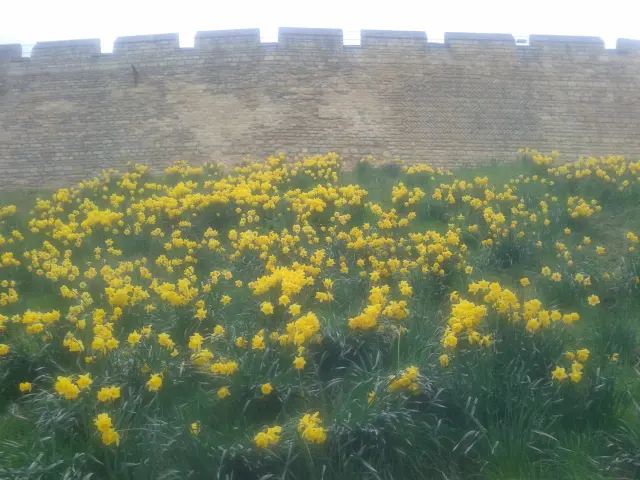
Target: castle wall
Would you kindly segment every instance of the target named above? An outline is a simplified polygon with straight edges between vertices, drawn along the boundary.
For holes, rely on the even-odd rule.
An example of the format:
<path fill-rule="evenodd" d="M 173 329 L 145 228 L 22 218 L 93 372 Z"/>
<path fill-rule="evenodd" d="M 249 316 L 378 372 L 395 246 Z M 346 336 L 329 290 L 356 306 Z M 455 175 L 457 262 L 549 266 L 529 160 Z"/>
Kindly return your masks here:
<path fill-rule="evenodd" d="M 113 53 L 103 54 L 97 39 L 37 43 L 30 58 L 22 58 L 20 45 L 0 45 L 0 186 L 62 184 L 88 177 L 105 168 L 121 168 L 129 161 L 163 167 L 176 160 L 237 162 L 247 157 L 260 158 L 278 152 L 305 155 L 335 151 L 350 161 L 371 155 L 453 168 L 514 159 L 517 148 L 527 146 L 544 151 L 558 150 L 567 158 L 614 153 L 640 158 L 640 41 L 619 40 L 616 50 L 605 50 L 602 40 L 592 37 L 560 37 L 532 35 L 528 46 L 517 46 L 512 35 L 447 33 L 444 44 L 429 43 L 424 32 L 362 31 L 360 46 L 344 46 L 341 30 L 281 28 L 278 43 L 260 43 L 259 30 L 198 32 L 194 48 L 180 48 L 177 34 L 117 38 Z"/>

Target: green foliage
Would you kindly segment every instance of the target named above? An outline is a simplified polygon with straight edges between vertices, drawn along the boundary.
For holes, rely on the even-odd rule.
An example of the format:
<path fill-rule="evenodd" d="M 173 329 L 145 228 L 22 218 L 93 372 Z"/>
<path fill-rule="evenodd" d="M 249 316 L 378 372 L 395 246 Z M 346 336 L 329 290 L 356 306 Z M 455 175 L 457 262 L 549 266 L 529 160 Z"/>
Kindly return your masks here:
<path fill-rule="evenodd" d="M 211 164 L 200 170 L 179 162 L 162 177 L 152 177 L 139 166 L 121 176 L 106 175 L 75 190 L 3 195 L 2 203 L 20 206 L 16 215 L 0 216 L 0 254 L 11 253 L 22 265 L 2 264 L 0 281 L 14 282 L 19 297 L 0 306 L 3 317 L 0 341 L 11 348 L 0 360 L 0 479 L 172 479 L 195 478 L 243 479 L 552 478 L 640 478 L 639 335 L 640 258 L 628 233 L 640 231 L 640 193 L 633 173 L 638 167 L 612 159 L 557 167 L 550 158 L 526 151 L 519 163 L 454 172 L 365 160 L 347 172 L 331 154 L 288 163 L 282 155 L 230 172 Z M 296 270 L 302 264 L 311 282 L 290 298 L 303 312 L 291 315 L 278 287 L 255 295 L 249 284 L 272 274 L 275 266 Z M 479 325 L 465 326 L 454 349 L 443 345 L 459 297 L 488 308 Z M 68 271 L 51 280 L 22 253 L 45 252 L 44 241 L 53 243 L 63 261 L 65 249 L 79 273 Z M 389 287 L 380 310 L 392 301 L 407 301 L 407 315 L 378 314 L 374 327 L 357 330 L 349 321 L 365 313 L 377 288 Z M 33 230 L 36 219 L 58 219 L 66 226 L 82 223 L 89 213 L 123 212 L 123 222 L 66 233 L 57 221 Z M 197 332 L 218 362 L 236 361 L 239 371 L 226 377 L 193 362 L 199 347 L 188 346 Z M 533 328 L 521 314 L 523 304 L 539 298 L 542 311 L 575 312 L 580 320 L 562 319 Z M 58 375 L 77 379 L 81 373 L 89 373 L 94 383 L 71 401 L 55 392 Z M 120 345 L 105 353 L 91 344 L 101 324 L 91 315 L 101 307 Z M 321 328 L 296 343 L 284 337 L 291 323 L 309 311 L 318 317 Z M 114 313 L 117 303 L 107 287 L 142 286 L 152 299 L 124 305 L 119 316 Z M 155 288 L 185 281 L 198 292 L 182 304 L 167 302 Z M 34 335 L 23 318 L 27 311 L 60 311 L 62 318 Z M 315 444 L 300 432 L 303 415 L 318 412 L 326 439 Z M 499 312 L 500 301 L 484 299 L 492 283 L 512 293 L 519 306 Z M 589 350 L 579 377 L 552 380 L 556 366 L 571 371 L 578 349 Z M 121 444 L 106 444 L 94 421 L 107 412 Z M 282 428 L 276 442 L 263 449 L 256 440 L 256 434 L 276 425 Z M 96 400 L 100 388 L 120 387 L 120 397 L 111 403 Z M 69 331 L 84 342 L 82 352 L 74 352 L 62 343 Z M 61 285 L 86 293 L 92 302 L 62 296 Z M 35 214 L 28 213 L 37 194 L 52 201 Z M 152 331 L 130 346 L 127 335 L 151 325 Z M 587 167 L 618 178 L 616 185 L 597 174 L 580 177 Z M 150 374 L 163 375 L 160 391 L 149 391 Z M 169 334 L 176 347 L 166 348 L 157 340 L 160 333 Z M 474 297 L 469 286 L 484 280 L 488 286 Z M 93 265 L 98 271 L 96 281 L 83 275 Z M 350 203 L 355 185 L 367 192 Z M 256 335 L 264 340 L 265 349 L 251 347 Z M 475 328 L 485 343 L 468 341 Z M 301 370 L 292 365 L 297 356 L 307 362 Z M 263 313 L 262 302 L 270 302 L 275 313 Z M 295 234 L 300 238 L 289 246 L 282 238 Z M 229 198 L 210 198 L 211 192 L 226 192 Z M 20 392 L 22 382 L 31 382 L 33 390 Z M 408 283 L 410 294 L 400 294 L 401 282 Z M 316 293 L 331 293 L 329 301 L 317 299 Z M 194 319 L 199 307 L 207 310 L 201 320 Z M 218 396 L 221 388 L 229 388 L 229 398 Z M 323 257 L 315 263 L 310 257 L 321 250 Z M 261 389 L 268 382 L 274 389 L 265 395 Z M 193 245 L 170 244 L 177 237 Z M 87 235 L 76 245 L 73 233 Z M 233 298 L 230 304 L 221 304 L 224 294 Z M 110 239 L 121 254 L 108 250 Z M 139 268 L 147 265 L 151 279 Z"/>

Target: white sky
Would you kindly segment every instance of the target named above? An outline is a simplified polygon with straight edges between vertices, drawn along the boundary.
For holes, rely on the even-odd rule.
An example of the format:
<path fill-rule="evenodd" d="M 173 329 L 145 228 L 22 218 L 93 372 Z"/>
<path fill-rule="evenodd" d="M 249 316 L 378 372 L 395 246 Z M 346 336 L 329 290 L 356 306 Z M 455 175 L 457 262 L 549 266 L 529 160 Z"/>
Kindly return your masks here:
<path fill-rule="evenodd" d="M 500 0 L 327 0 L 312 2 L 305 0 L 117 0 L 94 2 L 87 0 L 31 0 L 27 2 L 4 0 L 0 9 L 0 43 L 21 43 L 29 46 L 39 41 L 101 37 L 103 52 L 111 51 L 116 36 L 179 32 L 182 46 L 192 46 L 194 33 L 199 30 L 246 28 L 261 28 L 262 41 L 276 41 L 278 26 L 341 28 L 345 30 L 345 38 L 356 37 L 361 29 L 423 30 L 432 41 L 442 41 L 445 31 L 505 33 L 521 36 L 532 34 L 592 35 L 602 37 L 608 48 L 614 48 L 618 37 L 640 39 L 640 2 L 636 0 Z"/>

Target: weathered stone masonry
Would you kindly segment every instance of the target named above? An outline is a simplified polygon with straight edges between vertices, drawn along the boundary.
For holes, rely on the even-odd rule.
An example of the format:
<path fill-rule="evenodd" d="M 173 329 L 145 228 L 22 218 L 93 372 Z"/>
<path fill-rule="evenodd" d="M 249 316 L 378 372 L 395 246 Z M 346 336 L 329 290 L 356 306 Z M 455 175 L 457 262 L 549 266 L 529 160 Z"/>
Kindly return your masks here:
<path fill-rule="evenodd" d="M 362 31 L 361 46 L 343 46 L 341 30 L 282 29 L 277 43 L 261 45 L 258 30 L 198 32 L 194 48 L 180 48 L 177 34 L 118 38 L 112 54 L 101 54 L 99 40 L 37 43 L 30 58 L 22 58 L 20 45 L 0 46 L 0 186 L 57 184 L 88 177 L 107 167 L 120 168 L 130 161 L 164 167 L 176 160 L 236 162 L 247 156 L 258 158 L 281 151 L 291 154 L 309 154 L 336 151 L 351 160 L 370 154 L 450 167 L 513 159 L 517 147 L 528 146 L 547 151 L 558 149 L 570 159 L 579 155 L 617 153 L 640 158 L 640 41 L 620 40 L 615 50 L 605 50 L 600 38 L 531 36 L 529 46 L 517 46 L 511 35 L 447 34 L 444 44 L 428 43 L 424 32 Z"/>

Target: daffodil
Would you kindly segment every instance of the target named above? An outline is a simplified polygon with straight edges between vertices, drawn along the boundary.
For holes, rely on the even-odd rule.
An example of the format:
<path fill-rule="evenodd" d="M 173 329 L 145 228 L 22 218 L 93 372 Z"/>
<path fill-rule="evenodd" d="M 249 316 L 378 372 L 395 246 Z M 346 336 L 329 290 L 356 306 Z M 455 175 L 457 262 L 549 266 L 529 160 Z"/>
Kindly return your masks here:
<path fill-rule="evenodd" d="M 450 363 L 450 360 L 448 355 L 446 354 L 442 354 L 439 358 L 439 362 L 442 367 L 448 367 Z"/>
<path fill-rule="evenodd" d="M 588 300 L 588 304 L 593 307 L 598 306 L 596 305 L 600 304 L 600 298 L 596 295 L 590 295 L 587 300 Z"/>
<path fill-rule="evenodd" d="M 566 372 L 565 368 L 557 366 L 553 371 L 552 373 L 552 377 L 553 379 L 561 382 L 567 378 L 568 376 Z"/>
<path fill-rule="evenodd" d="M 294 359 L 293 363 L 296 370 L 302 370 L 305 368 L 306 362 L 304 358 L 299 356 Z"/>
<path fill-rule="evenodd" d="M 33 387 L 32 383 L 28 382 L 23 382 L 19 384 L 19 388 L 20 392 L 25 393 L 31 392 Z"/>
<path fill-rule="evenodd" d="M 163 382 L 162 376 L 159 374 L 152 374 L 150 378 L 147 382 L 146 385 L 148 390 L 154 392 L 155 392 L 159 391 L 162 386 Z"/>

